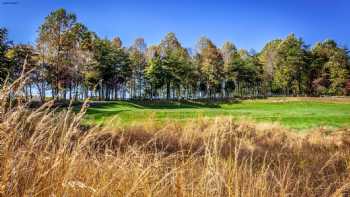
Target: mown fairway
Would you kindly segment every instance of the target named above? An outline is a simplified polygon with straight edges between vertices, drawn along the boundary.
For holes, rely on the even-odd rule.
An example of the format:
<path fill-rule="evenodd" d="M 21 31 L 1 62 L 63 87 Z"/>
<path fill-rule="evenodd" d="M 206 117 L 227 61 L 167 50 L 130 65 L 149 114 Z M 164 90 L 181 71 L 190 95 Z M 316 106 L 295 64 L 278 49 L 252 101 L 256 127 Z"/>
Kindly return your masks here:
<path fill-rule="evenodd" d="M 229 116 L 236 118 L 252 119 L 261 122 L 277 122 L 288 128 L 301 129 L 313 128 L 322 126 L 331 127 L 341 127 L 350 125 L 350 102 L 346 100 L 308 99 L 275 99 L 264 100 L 249 100 L 226 103 L 211 104 L 196 102 L 146 102 L 127 102 L 123 101 L 103 103 L 95 103 L 89 108 L 85 119 L 87 123 L 105 123 L 112 124 L 117 121 L 120 124 L 142 123 L 152 120 L 162 121 L 171 120 L 184 120 L 193 118 L 204 117 Z"/>

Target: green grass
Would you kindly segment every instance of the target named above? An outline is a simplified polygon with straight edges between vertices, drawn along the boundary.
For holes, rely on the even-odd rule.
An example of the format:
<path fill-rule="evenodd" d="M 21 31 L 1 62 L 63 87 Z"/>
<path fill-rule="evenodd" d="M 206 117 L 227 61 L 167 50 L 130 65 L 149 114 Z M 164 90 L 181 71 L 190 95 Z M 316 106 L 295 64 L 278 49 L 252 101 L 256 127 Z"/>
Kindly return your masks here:
<path fill-rule="evenodd" d="M 276 102 L 276 100 L 247 100 L 240 102 L 215 104 L 195 103 L 187 102 L 183 103 L 175 102 L 142 103 L 138 102 L 127 102 L 123 101 L 104 103 L 95 103 L 89 108 L 85 117 L 85 122 L 91 124 L 105 123 L 112 118 L 120 119 L 119 124 L 128 124 L 136 122 L 140 123 L 154 119 L 161 122 L 167 120 L 179 121 L 193 118 L 204 117 L 230 116 L 236 118 L 246 118 L 255 120 L 259 122 L 278 122 L 286 127 L 296 129 L 308 129 L 322 126 L 331 127 L 344 127 L 350 125 L 350 102 L 337 102 L 314 100 L 287 101 L 289 100 Z"/>

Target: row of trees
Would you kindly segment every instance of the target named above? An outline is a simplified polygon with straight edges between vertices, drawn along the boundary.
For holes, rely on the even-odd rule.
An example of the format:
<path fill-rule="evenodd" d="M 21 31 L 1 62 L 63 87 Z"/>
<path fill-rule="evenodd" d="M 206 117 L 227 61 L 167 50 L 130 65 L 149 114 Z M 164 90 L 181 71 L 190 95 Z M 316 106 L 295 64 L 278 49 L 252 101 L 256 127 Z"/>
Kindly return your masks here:
<path fill-rule="evenodd" d="M 76 15 L 70 13 L 62 8 L 51 13 L 45 19 L 44 23 L 40 26 L 36 46 L 14 44 L 8 41 L 6 29 L 0 29 L 0 79 L 2 84 L 6 78 L 12 80 L 18 78 L 25 61 L 27 70 L 34 68 L 24 89 L 27 96 L 38 95 L 43 101 L 47 96 L 56 99 L 79 99 L 91 96 L 101 100 L 109 100 L 127 98 L 141 99 L 146 98 L 203 98 L 245 96 L 265 96 L 277 94 L 292 95 L 346 95 L 350 93 L 350 63 L 347 49 L 340 47 L 334 40 L 327 40 L 317 44 L 311 48 L 305 45 L 303 40 L 292 34 L 283 39 L 274 40 L 268 43 L 260 53 L 250 52 L 242 49 L 238 50 L 232 42 L 226 42 L 220 49 L 209 39 L 205 37 L 199 39 L 195 51 L 184 48 L 173 33 L 168 33 L 161 41 L 159 45 L 147 47 L 143 38 L 137 38 L 131 47 L 123 47 L 121 39 L 117 37 L 111 40 L 100 38 L 85 26 L 77 21 Z"/>

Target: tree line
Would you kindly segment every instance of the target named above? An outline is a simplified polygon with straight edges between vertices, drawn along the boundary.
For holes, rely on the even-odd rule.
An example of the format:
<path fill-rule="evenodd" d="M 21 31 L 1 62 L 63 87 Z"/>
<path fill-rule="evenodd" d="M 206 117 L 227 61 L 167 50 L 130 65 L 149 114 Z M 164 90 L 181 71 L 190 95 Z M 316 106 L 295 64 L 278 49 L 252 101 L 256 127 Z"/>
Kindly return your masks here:
<path fill-rule="evenodd" d="M 340 46 L 333 40 L 327 40 L 317 43 L 311 47 L 306 45 L 302 39 L 292 33 L 283 39 L 277 39 L 270 42 L 258 53 L 237 48 L 232 42 L 225 42 L 221 48 L 217 47 L 208 37 L 199 38 L 195 51 L 183 47 L 174 33 L 168 33 L 158 45 L 147 46 L 143 38 L 137 38 L 130 47 L 123 46 L 120 38 L 116 37 L 112 40 L 101 38 L 77 20 L 76 15 L 63 9 L 59 9 L 50 13 L 38 30 L 38 37 L 35 45 L 15 44 L 8 40 L 8 31 L 4 28 L 0 28 L 0 85 L 6 80 L 14 80 L 20 76 L 24 63 L 26 71 L 33 69 L 23 89 L 27 98 L 37 95 L 42 101 L 49 97 L 56 99 L 83 99 L 89 97 L 100 100 L 133 99 L 154 99 L 158 98 L 171 99 L 186 98 L 190 99 L 201 98 L 218 98 L 254 96 L 291 95 L 295 96 L 350 95 L 350 70 L 349 51 L 344 47 Z"/>

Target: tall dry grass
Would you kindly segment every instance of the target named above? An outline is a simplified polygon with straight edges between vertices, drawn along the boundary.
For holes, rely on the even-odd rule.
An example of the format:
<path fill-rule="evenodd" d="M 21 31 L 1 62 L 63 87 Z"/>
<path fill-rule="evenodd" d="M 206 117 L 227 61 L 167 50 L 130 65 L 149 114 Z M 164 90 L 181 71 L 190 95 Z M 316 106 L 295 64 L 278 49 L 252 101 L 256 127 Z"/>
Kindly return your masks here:
<path fill-rule="evenodd" d="M 23 103 L 9 104 L 9 95 L 15 95 L 16 90 L 21 90 L 19 81 L 18 84 L 3 89 L 0 97 L 1 105 L 0 136 L 0 196 L 346 196 L 350 194 L 350 178 L 349 174 L 350 160 L 350 131 L 346 129 L 330 132 L 318 130 L 306 135 L 297 135 L 277 125 L 251 123 L 242 121 L 238 122 L 228 118 L 204 119 L 191 120 L 185 123 L 169 123 L 161 125 L 151 121 L 143 124 L 114 129 L 96 127 L 84 130 L 79 123 L 84 114 L 84 109 L 78 114 L 73 113 L 71 109 L 59 112 L 52 110 L 52 103 L 48 102 L 38 109 L 30 109 Z"/>

